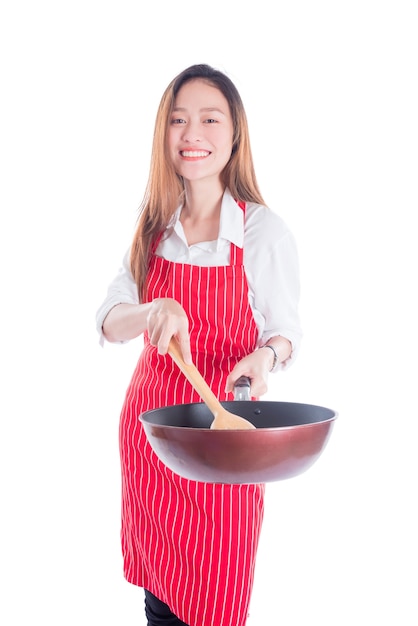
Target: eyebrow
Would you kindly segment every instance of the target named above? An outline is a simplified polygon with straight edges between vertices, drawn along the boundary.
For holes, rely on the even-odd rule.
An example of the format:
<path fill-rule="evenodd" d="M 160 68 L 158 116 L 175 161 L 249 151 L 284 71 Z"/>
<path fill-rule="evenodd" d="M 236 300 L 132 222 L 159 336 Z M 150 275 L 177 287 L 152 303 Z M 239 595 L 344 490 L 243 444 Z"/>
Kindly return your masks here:
<path fill-rule="evenodd" d="M 200 112 L 217 112 L 223 115 L 225 115 L 224 111 L 216 107 L 205 107 L 200 109 Z M 172 112 L 178 112 L 187 111 L 187 107 L 174 107 Z"/>

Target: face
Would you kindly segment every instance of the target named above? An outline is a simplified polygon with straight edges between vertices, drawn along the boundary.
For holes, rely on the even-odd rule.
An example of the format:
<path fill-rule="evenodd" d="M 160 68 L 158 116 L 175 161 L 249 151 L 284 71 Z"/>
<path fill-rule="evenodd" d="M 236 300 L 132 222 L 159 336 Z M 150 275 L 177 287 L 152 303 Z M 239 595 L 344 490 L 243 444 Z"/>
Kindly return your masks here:
<path fill-rule="evenodd" d="M 199 79 L 195 79 L 182 86 L 177 95 L 169 124 L 168 137 L 168 147 L 171 158 L 177 173 L 182 176 L 185 180 L 194 181 L 211 178 L 220 179 L 220 174 L 231 157 L 233 138 L 233 124 L 228 102 L 219 89 Z"/>

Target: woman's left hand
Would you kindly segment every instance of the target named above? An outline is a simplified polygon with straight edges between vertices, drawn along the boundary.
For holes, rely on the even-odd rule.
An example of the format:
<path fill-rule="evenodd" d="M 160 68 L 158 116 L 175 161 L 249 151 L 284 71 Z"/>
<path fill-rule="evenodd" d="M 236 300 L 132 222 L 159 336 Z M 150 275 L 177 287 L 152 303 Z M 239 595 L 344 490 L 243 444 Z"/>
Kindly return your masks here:
<path fill-rule="evenodd" d="M 233 391 L 235 381 L 243 375 L 251 379 L 251 396 L 258 397 L 268 392 L 268 375 L 272 365 L 272 354 L 271 350 L 265 349 L 259 349 L 248 355 L 238 362 L 230 373 L 227 379 L 225 391 L 228 393 Z"/>

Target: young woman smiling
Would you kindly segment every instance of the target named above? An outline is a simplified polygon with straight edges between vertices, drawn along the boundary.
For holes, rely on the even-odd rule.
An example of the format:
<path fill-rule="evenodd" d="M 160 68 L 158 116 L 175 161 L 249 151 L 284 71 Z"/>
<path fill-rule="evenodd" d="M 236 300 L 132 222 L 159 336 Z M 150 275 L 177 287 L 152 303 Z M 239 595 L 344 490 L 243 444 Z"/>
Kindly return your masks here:
<path fill-rule="evenodd" d="M 293 237 L 283 220 L 264 203 L 256 181 L 244 108 L 236 87 L 225 74 L 206 65 L 195 65 L 180 73 L 167 88 L 161 100 L 156 119 L 149 178 L 132 243 L 124 258 L 123 264 L 97 314 L 97 326 L 102 341 L 125 342 L 144 333 L 144 346 L 127 390 L 120 421 L 120 445 L 122 476 L 122 547 L 126 580 L 145 589 L 145 608 L 149 625 L 245 626 L 253 582 L 256 553 L 263 515 L 264 486 L 210 484 L 184 480 L 164 466 L 151 450 L 138 418 L 141 412 L 163 406 L 201 401 L 167 353 L 170 338 L 177 337 L 186 363 L 194 362 L 220 400 L 230 399 L 234 383 L 242 374 L 250 378 L 253 397 L 267 392 L 269 372 L 287 369 L 296 357 L 302 333 L 298 315 L 299 285 L 297 250 Z"/>

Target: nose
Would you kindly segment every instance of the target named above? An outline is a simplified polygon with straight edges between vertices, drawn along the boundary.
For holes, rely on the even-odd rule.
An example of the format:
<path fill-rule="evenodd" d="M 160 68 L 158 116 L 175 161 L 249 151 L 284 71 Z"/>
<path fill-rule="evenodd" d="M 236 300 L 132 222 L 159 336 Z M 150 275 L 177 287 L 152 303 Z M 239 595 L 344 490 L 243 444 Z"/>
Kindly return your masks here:
<path fill-rule="evenodd" d="M 201 141 L 202 137 L 201 128 L 199 122 L 189 121 L 184 127 L 183 135 L 182 137 L 185 142 L 191 143 Z"/>

